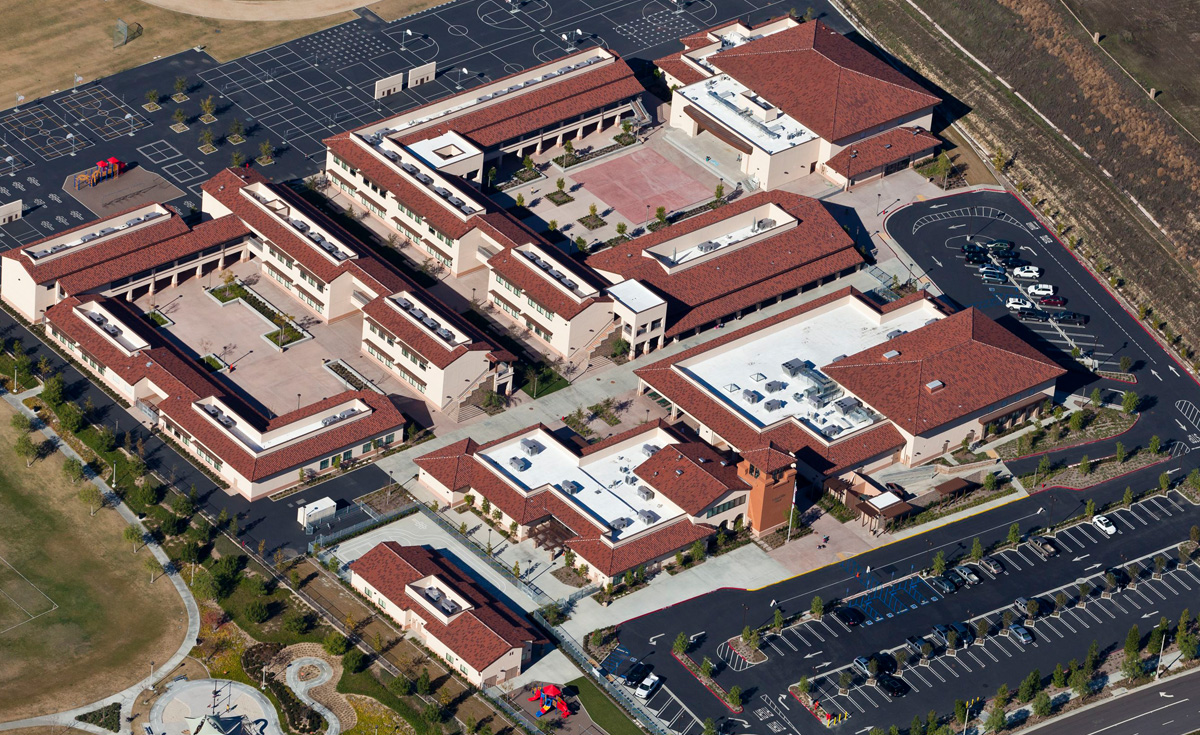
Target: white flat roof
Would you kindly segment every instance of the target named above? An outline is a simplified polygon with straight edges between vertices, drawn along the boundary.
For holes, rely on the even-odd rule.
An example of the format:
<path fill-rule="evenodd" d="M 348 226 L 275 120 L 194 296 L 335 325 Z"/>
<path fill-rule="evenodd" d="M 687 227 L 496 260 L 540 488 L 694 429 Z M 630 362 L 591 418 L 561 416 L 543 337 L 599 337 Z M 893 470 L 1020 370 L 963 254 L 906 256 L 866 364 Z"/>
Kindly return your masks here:
<path fill-rule="evenodd" d="M 410 150 L 432 167 L 439 168 L 453 164 L 480 153 L 480 149 L 455 131 L 448 131 L 440 135 L 415 142 L 408 146 Z"/>
<path fill-rule="evenodd" d="M 666 303 L 664 300 L 638 281 L 629 279 L 608 287 L 607 292 L 635 313 L 639 313 Z"/>
<path fill-rule="evenodd" d="M 678 92 L 706 113 L 742 137 L 770 154 L 774 154 L 813 140 L 817 135 L 780 110 L 776 119 L 766 121 L 758 119 L 753 113 L 758 109 L 774 109 L 775 105 L 756 95 L 744 85 L 726 74 L 720 74 L 682 88 Z"/>
<path fill-rule="evenodd" d="M 633 447 L 603 455 L 583 458 L 584 466 L 580 466 L 580 458 L 539 429 L 530 432 L 476 454 L 486 458 L 500 474 L 526 493 L 549 484 L 559 489 L 560 495 L 572 501 L 581 512 L 611 529 L 624 518 L 627 524 L 613 535 L 615 540 L 623 536 L 630 536 L 684 514 L 683 510 L 657 491 L 647 501 L 638 495 L 639 482 L 634 475 L 635 468 L 648 458 L 641 448 L 647 444 L 662 447 L 676 442 L 663 432 L 646 432 L 644 439 Z M 530 455 L 521 450 L 523 440 L 532 440 L 542 448 L 536 454 Z M 525 469 L 518 471 L 510 462 L 514 457 L 525 461 Z M 639 511 L 648 511 L 656 517 L 651 523 L 639 516 Z M 563 487 L 568 482 L 576 482 L 579 491 L 572 493 Z M 631 484 L 626 478 L 635 479 Z"/>
<path fill-rule="evenodd" d="M 827 440 L 872 425 L 880 416 L 819 371 L 820 367 L 886 341 L 894 330 L 913 331 L 942 316 L 931 304 L 881 317 L 878 313 L 855 298 L 849 297 L 831 308 L 804 314 L 703 354 L 694 362 L 677 364 L 676 369 L 759 429 L 791 417 Z M 798 361 L 806 366 L 793 375 L 782 365 Z M 809 400 L 804 394 L 808 389 L 816 400 Z"/>

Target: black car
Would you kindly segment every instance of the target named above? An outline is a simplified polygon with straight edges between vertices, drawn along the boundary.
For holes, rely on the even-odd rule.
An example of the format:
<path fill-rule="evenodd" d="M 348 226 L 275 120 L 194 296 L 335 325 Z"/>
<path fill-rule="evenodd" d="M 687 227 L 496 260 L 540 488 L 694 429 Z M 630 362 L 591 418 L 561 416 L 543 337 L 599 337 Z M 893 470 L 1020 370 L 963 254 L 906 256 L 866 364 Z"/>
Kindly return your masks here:
<path fill-rule="evenodd" d="M 649 673 L 649 667 L 641 661 L 637 661 L 623 672 L 616 674 L 616 678 L 627 687 L 636 688 Z"/>
<path fill-rule="evenodd" d="M 1006 278 L 995 275 L 984 275 L 981 279 L 982 283 L 989 285 L 1006 285 L 1009 283 Z"/>
<path fill-rule="evenodd" d="M 1007 240 L 994 240 L 994 241 L 987 243 L 985 247 L 987 248 L 989 252 L 993 252 L 1001 250 L 1011 250 L 1015 249 L 1015 243 Z"/>
<path fill-rule="evenodd" d="M 857 626 L 865 621 L 865 615 L 859 610 L 853 607 L 844 606 L 836 608 L 833 612 L 834 616 L 841 622 L 849 627 Z"/>
<path fill-rule="evenodd" d="M 996 257 L 992 260 L 998 264 L 1001 265 L 1010 270 L 1020 267 L 1027 266 L 1031 264 L 1029 261 L 1016 256 L 1015 254 L 1010 257 Z"/>
<path fill-rule="evenodd" d="M 1088 317 L 1084 315 L 1069 311 L 1061 311 L 1051 315 L 1051 320 L 1057 323 L 1064 324 L 1084 325 L 1088 322 Z"/>
<path fill-rule="evenodd" d="M 965 256 L 965 264 L 970 265 L 982 265 L 991 262 L 989 258 L 984 253 L 967 253 Z"/>
<path fill-rule="evenodd" d="M 986 253 L 987 249 L 980 245 L 972 243 L 968 243 L 962 246 L 962 251 L 964 254 L 977 253 Z"/>
<path fill-rule="evenodd" d="M 1026 309 L 1022 309 L 1015 312 L 1018 319 L 1025 321 L 1047 322 L 1050 320 L 1050 316 L 1043 311 Z"/>
<path fill-rule="evenodd" d="M 903 696 L 909 691 L 910 687 L 905 683 L 899 679 L 888 674 L 882 674 L 877 677 L 876 682 L 877 687 L 885 693 L 890 698 L 895 699 Z"/>

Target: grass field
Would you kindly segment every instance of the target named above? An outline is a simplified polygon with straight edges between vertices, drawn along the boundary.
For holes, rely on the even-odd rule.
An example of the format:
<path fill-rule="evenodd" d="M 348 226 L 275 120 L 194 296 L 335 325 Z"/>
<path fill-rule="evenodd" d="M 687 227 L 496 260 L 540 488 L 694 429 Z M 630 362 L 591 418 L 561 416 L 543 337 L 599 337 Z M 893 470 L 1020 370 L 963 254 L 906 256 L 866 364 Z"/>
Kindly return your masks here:
<path fill-rule="evenodd" d="M 1158 101 L 1195 135 L 1200 136 L 1200 61 L 1195 52 L 1200 39 L 1200 5 L 1193 0 L 1162 0 L 1132 4 L 1116 0 L 1064 0 L 1090 31 L 1102 34 L 1101 46 L 1106 50 L 1145 87 L 1160 90 Z"/>
<path fill-rule="evenodd" d="M 152 585 L 144 568 L 145 551 L 135 555 L 120 536 L 125 524 L 112 510 L 102 510 L 93 517 L 77 496 L 79 488 L 63 478 L 59 454 L 37 462 L 30 468 L 12 450 L 16 433 L 9 425 L 12 408 L 0 402 L 0 555 L 5 561 L 0 568 L 0 670 L 0 721 L 42 714 L 82 705 L 125 688 L 147 674 L 150 660 L 162 662 L 178 648 L 187 627 L 181 601 L 169 582 L 161 578 Z"/>
<path fill-rule="evenodd" d="M 596 725 L 610 735 L 640 735 L 641 729 L 616 705 L 585 676 L 567 683 L 567 688 L 574 689 L 580 702 L 586 708 L 587 713 Z"/>
<path fill-rule="evenodd" d="M 278 22 L 242 22 L 213 20 L 169 11 L 135 0 L 7 0 L 3 5 L 4 42 L 0 46 L 0 107 L 12 107 L 18 92 L 31 101 L 56 89 L 70 88 L 75 72 L 89 81 L 200 45 L 218 60 L 226 61 L 356 18 L 351 12 L 310 20 Z M 143 35 L 120 48 L 113 49 L 113 29 L 117 18 L 143 26 Z"/>

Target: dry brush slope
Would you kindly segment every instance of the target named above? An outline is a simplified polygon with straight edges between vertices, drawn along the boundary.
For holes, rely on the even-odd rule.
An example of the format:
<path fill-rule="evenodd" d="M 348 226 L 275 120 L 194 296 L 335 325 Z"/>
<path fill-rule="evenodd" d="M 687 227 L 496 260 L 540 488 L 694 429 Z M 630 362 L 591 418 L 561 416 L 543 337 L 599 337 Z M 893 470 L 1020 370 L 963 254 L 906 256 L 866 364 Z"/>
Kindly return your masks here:
<path fill-rule="evenodd" d="M 972 63 L 904 0 L 847 0 L 850 8 L 887 49 L 972 109 L 961 123 L 990 150 L 1000 146 L 1016 155 L 1010 176 L 1030 183 L 1038 194 L 1050 198 L 1049 210 L 1081 236 L 1090 252 L 1110 262 L 1128 283 L 1128 296 L 1148 302 L 1194 345 L 1200 344 L 1200 284 L 1192 263 L 1200 262 L 1200 244 L 1193 241 L 1198 228 L 1193 203 L 1200 198 L 1200 148 L 1185 138 L 1118 68 L 1091 47 L 1083 31 L 1050 0 L 916 0 L 939 24 L 1082 145 L 1169 229 L 1173 241 L 1165 240 L 1091 160 L 1087 160 L 982 69 Z"/>

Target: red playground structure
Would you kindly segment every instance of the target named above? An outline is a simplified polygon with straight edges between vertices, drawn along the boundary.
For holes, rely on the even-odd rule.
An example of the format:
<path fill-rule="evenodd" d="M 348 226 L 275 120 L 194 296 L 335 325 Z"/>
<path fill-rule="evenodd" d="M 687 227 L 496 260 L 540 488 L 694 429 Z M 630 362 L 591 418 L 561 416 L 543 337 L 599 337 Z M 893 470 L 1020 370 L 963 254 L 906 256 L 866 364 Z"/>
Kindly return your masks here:
<path fill-rule="evenodd" d="M 542 687 L 534 689 L 532 697 L 528 698 L 528 701 L 534 701 L 541 700 L 540 710 L 534 716 L 539 718 L 548 712 L 553 708 L 557 708 L 561 715 L 564 719 L 570 716 L 570 711 L 563 697 L 561 690 L 555 685 L 549 684 Z"/>
<path fill-rule="evenodd" d="M 118 177 L 124 170 L 125 164 L 116 157 L 111 157 L 106 160 L 98 161 L 95 167 L 84 172 L 75 175 L 75 186 L 76 190 L 95 185 L 105 180 Z"/>

